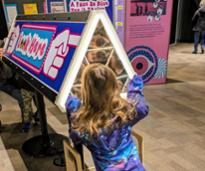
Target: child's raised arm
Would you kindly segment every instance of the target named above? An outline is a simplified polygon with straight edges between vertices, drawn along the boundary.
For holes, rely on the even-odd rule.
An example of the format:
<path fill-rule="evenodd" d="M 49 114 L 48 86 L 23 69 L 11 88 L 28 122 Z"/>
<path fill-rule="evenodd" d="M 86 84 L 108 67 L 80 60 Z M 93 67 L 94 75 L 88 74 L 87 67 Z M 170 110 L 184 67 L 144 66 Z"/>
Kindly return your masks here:
<path fill-rule="evenodd" d="M 128 85 L 128 92 L 127 97 L 128 101 L 132 103 L 134 105 L 136 113 L 134 117 L 130 122 L 131 127 L 132 126 L 145 117 L 146 117 L 149 111 L 149 108 L 147 103 L 144 97 L 143 92 L 143 81 L 141 77 L 136 75 L 130 81 Z"/>
<path fill-rule="evenodd" d="M 81 142 L 80 138 L 79 138 L 77 133 L 71 128 L 71 113 L 76 112 L 79 108 L 81 104 L 81 103 L 80 99 L 75 96 L 69 96 L 66 103 L 67 116 L 69 127 L 69 136 L 74 144 L 76 145 L 80 143 Z"/>

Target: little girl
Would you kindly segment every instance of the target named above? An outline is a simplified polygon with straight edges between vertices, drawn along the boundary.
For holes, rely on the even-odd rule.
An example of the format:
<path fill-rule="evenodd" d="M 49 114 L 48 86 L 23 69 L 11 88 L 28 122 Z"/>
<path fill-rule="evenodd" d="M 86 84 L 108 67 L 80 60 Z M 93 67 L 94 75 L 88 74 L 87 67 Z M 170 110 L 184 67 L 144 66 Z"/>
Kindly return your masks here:
<path fill-rule="evenodd" d="M 140 161 L 137 148 L 131 136 L 131 127 L 147 115 L 149 110 L 142 93 L 143 83 L 140 77 L 136 76 L 128 83 L 128 102 L 120 97 L 120 93 L 118 89 L 118 84 L 114 72 L 109 68 L 101 64 L 89 64 L 84 70 L 81 77 L 82 85 L 81 90 L 82 102 L 76 97 L 69 96 L 66 106 L 71 123 L 70 136 L 75 144 L 80 143 L 84 144 L 91 151 L 95 166 L 97 171 L 143 171 L 145 170 Z"/>

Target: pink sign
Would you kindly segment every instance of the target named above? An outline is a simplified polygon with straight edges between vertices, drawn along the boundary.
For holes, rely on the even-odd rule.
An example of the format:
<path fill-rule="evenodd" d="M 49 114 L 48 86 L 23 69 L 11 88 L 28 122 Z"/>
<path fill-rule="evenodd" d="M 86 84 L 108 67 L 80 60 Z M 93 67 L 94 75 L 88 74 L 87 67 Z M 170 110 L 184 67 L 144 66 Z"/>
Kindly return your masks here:
<path fill-rule="evenodd" d="M 170 32 L 172 9 L 173 0 L 133 0 L 128 0 L 126 3 L 126 17 L 125 40 L 125 47 L 132 65 L 136 73 L 142 76 L 145 83 L 150 84 L 154 84 L 163 83 L 166 81 L 167 67 L 168 55 Z"/>

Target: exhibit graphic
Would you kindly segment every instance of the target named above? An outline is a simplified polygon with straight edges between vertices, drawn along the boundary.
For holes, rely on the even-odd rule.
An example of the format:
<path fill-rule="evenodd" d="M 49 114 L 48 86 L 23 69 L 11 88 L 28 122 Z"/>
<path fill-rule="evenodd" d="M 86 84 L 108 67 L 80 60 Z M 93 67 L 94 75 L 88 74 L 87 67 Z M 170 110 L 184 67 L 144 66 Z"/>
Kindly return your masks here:
<path fill-rule="evenodd" d="M 158 68 L 158 58 L 156 54 L 151 48 L 143 46 L 136 46 L 128 52 L 128 56 L 135 71 L 137 73 L 142 76 L 144 83 L 148 82 L 155 74 Z"/>
<path fill-rule="evenodd" d="M 57 93 L 59 90 L 73 55 L 80 40 L 81 36 L 85 23 L 59 22 L 43 22 L 28 21 L 30 22 L 22 21 L 16 21 L 15 25 L 12 29 L 10 39 L 7 44 L 7 48 L 4 56 L 13 61 L 17 65 L 27 72 L 29 72 L 32 76 L 36 78 L 52 90 Z"/>
<path fill-rule="evenodd" d="M 128 56 L 135 71 L 137 73 L 142 76 L 144 83 L 146 83 L 153 78 L 158 79 L 164 78 L 166 75 L 167 60 L 157 56 L 155 52 L 151 48 L 144 46 L 137 46 L 133 48 L 128 52 Z"/>
<path fill-rule="evenodd" d="M 163 58 L 158 58 L 158 67 L 156 72 L 154 76 L 154 79 L 162 79 L 166 77 L 167 71 L 167 60 Z"/>
<path fill-rule="evenodd" d="M 126 4 L 126 14 L 125 37 L 125 44 L 126 50 L 131 61 L 133 68 L 137 74 L 141 75 L 143 79 L 146 84 L 154 84 L 165 83 L 166 79 L 167 69 L 167 64 L 168 56 L 171 19 L 173 0 L 128 0 Z"/>

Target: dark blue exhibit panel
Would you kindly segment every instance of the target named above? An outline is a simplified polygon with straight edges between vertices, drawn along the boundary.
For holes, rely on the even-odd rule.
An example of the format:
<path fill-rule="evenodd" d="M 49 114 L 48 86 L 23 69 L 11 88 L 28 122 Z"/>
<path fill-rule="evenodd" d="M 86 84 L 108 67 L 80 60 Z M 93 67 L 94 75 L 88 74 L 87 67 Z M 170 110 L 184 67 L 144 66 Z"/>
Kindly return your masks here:
<path fill-rule="evenodd" d="M 14 63 L 19 66 L 30 75 L 47 87 L 53 92 L 58 93 L 76 49 L 79 43 L 81 36 L 83 30 L 85 26 L 85 23 L 69 22 L 39 22 L 29 21 L 31 22 L 16 21 L 15 28 L 11 35 L 10 42 L 9 40 L 7 51 L 4 56 Z"/>

